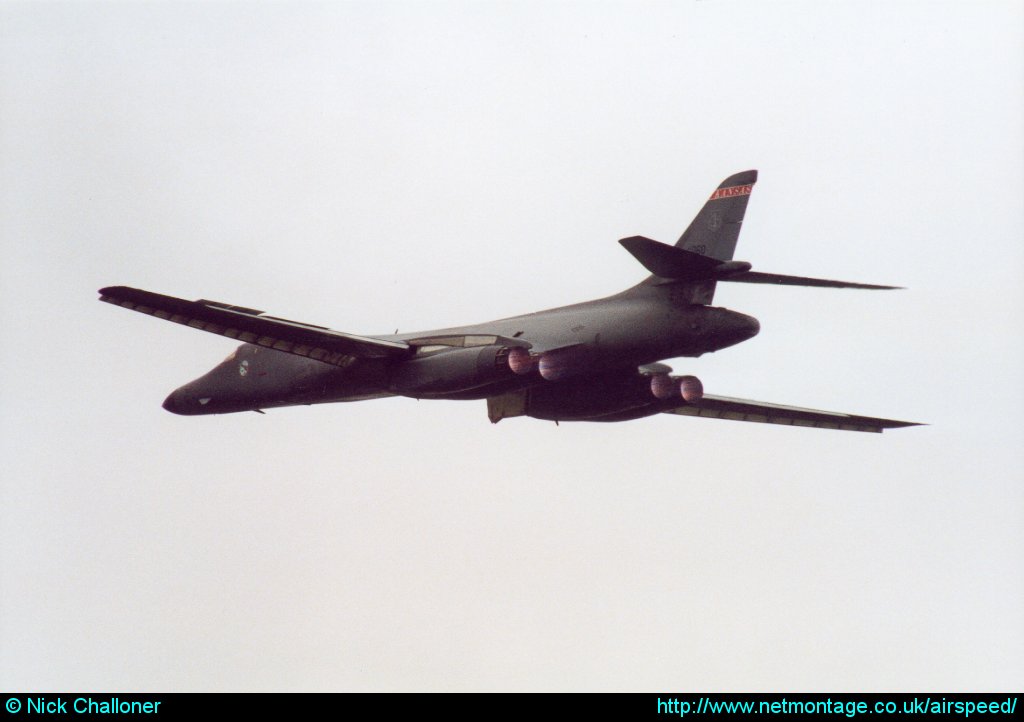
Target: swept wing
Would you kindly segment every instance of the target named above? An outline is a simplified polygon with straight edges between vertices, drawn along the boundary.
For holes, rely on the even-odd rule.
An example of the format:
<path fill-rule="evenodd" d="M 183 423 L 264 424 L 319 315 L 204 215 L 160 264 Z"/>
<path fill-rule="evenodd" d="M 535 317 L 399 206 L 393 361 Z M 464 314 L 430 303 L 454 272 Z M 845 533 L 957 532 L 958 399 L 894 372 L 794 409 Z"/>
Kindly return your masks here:
<path fill-rule="evenodd" d="M 757 401 L 710 395 L 704 395 L 702 399 L 665 412 L 680 415 L 805 427 L 880 433 L 885 429 L 922 425 L 917 423 L 795 407 Z"/>
<path fill-rule="evenodd" d="M 101 301 L 230 338 L 344 367 L 349 365 L 357 358 L 386 358 L 405 357 L 412 354 L 413 348 L 404 342 L 358 336 L 322 327 L 269 316 L 261 311 L 203 299 L 191 301 L 124 286 L 102 288 L 99 292 Z"/>

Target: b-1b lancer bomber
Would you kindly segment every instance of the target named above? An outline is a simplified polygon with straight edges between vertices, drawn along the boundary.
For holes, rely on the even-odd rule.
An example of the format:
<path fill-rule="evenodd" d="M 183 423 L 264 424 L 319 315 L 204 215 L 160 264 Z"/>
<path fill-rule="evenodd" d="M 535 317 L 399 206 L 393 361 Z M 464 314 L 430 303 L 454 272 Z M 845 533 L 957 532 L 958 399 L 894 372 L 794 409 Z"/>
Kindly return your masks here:
<path fill-rule="evenodd" d="M 626 421 L 661 413 L 786 425 L 869 432 L 916 425 L 908 422 L 793 407 L 704 393 L 702 382 L 693 375 L 675 375 L 662 359 L 699 356 L 749 340 L 761 329 L 756 318 L 712 304 L 718 282 L 888 290 L 893 287 L 757 272 L 749 262 L 734 260 L 734 252 L 757 172 L 752 170 L 732 175 L 721 183 L 674 246 L 637 235 L 619 241 L 651 274 L 637 285 L 607 298 L 468 326 L 414 333 L 360 336 L 275 317 L 253 309 L 206 300 L 190 301 L 122 286 L 101 288 L 99 300 L 243 342 L 228 358 L 200 378 L 173 391 L 164 402 L 164 409 L 180 415 L 200 415 L 262 410 L 275 407 L 374 399 L 398 395 L 418 399 L 485 400 L 491 422 L 518 416 L 557 421 Z"/>

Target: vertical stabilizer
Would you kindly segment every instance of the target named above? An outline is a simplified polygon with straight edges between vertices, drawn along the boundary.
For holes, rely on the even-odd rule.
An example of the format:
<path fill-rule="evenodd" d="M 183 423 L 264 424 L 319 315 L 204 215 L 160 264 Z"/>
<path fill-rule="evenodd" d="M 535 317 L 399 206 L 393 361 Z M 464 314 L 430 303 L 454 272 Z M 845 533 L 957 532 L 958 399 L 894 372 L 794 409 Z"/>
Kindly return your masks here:
<path fill-rule="evenodd" d="M 757 179 L 757 170 L 749 170 L 731 176 L 723 181 L 714 192 L 675 245 L 692 252 L 726 261 L 733 258 L 738 238 L 752 189 Z"/>

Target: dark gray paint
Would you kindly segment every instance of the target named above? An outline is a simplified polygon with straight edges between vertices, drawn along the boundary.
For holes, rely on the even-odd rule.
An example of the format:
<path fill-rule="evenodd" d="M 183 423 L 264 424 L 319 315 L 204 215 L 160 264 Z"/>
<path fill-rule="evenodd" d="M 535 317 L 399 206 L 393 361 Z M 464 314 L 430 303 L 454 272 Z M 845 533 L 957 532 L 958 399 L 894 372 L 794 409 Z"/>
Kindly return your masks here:
<path fill-rule="evenodd" d="M 362 400 L 398 395 L 421 399 L 487 399 L 491 421 L 521 415 L 550 420 L 620 421 L 666 413 L 847 430 L 874 431 L 913 424 L 713 396 L 687 402 L 680 396 L 659 400 L 651 390 L 651 374 L 667 374 L 666 367 L 649 365 L 670 357 L 696 357 L 740 343 L 759 333 L 759 322 L 751 316 L 710 305 L 718 281 L 856 288 L 890 287 L 750 272 L 750 263 L 731 259 L 756 174 L 746 170 L 723 181 L 674 247 L 637 236 L 621 241 L 653 275 L 624 292 L 598 300 L 466 326 L 395 335 L 359 336 L 269 316 L 257 310 L 204 300 L 194 302 L 126 287 L 111 287 L 100 290 L 103 301 L 245 342 L 231 356 L 205 375 L 171 393 L 163 408 L 181 415 L 205 415 L 297 405 Z M 510 348 L 525 348 L 540 364 L 525 374 L 515 374 L 507 361 Z"/>

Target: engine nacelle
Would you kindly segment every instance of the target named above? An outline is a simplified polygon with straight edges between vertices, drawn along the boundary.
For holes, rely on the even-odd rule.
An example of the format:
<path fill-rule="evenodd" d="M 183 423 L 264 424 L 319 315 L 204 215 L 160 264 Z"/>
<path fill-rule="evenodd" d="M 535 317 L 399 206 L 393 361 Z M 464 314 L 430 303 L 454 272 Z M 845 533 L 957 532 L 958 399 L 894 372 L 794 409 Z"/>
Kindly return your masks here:
<path fill-rule="evenodd" d="M 541 384 L 533 386 L 526 392 L 526 414 L 535 418 L 566 421 L 591 419 L 609 414 L 622 412 L 645 406 L 656 406 L 657 402 L 651 399 L 646 378 L 636 375 L 625 375 L 618 372 L 578 378 L 574 378 L 555 384 Z"/>
<path fill-rule="evenodd" d="M 510 350 L 502 346 L 491 345 L 480 347 L 459 347 L 433 352 L 397 363 L 391 368 L 389 376 L 389 390 L 398 394 L 421 398 L 456 393 L 481 387 L 512 378 L 513 374 L 506 356 Z"/>
<path fill-rule="evenodd" d="M 528 349 L 520 347 L 509 348 L 508 357 L 508 364 L 513 373 L 517 375 L 525 375 L 531 373 L 537 365 L 537 358 L 529 353 Z"/>
<path fill-rule="evenodd" d="M 658 373 L 651 376 L 650 387 L 652 393 L 658 400 L 666 400 L 679 393 L 679 384 L 678 379 L 673 377 L 666 373 Z"/>
<path fill-rule="evenodd" d="M 674 377 L 664 373 L 658 373 L 651 376 L 650 387 L 651 392 L 658 400 L 667 400 L 679 394 L 687 403 L 694 403 L 703 398 L 703 385 L 697 377 L 690 375 L 679 377 Z"/>
<path fill-rule="evenodd" d="M 586 363 L 586 352 L 582 345 L 545 352 L 540 356 L 538 364 L 539 373 L 545 380 L 557 381 L 589 370 Z"/>
<path fill-rule="evenodd" d="M 694 376 L 684 376 L 679 378 L 679 387 L 682 398 L 689 403 L 697 402 L 703 398 L 703 386 L 700 380 Z"/>
<path fill-rule="evenodd" d="M 628 374 L 620 372 L 608 372 L 595 376 L 569 379 L 557 384 L 539 384 L 522 391 L 526 415 L 536 418 L 560 421 L 618 421 L 639 418 L 667 411 L 680 406 L 679 397 L 689 403 L 698 402 L 703 395 L 702 383 L 694 376 L 673 377 L 664 372 L 642 373 Z"/>

